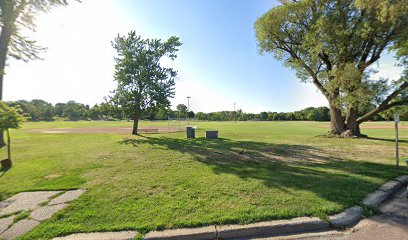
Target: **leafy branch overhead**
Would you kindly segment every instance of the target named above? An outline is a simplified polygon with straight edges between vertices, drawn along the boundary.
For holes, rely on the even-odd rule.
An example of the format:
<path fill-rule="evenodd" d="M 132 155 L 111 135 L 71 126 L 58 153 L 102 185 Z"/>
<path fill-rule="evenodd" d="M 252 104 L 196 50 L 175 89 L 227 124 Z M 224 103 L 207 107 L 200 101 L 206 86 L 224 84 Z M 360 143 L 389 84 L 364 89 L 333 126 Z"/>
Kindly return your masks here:
<path fill-rule="evenodd" d="M 35 40 L 32 40 L 23 34 L 24 30 L 36 31 L 36 24 L 35 22 L 38 12 L 47 12 L 56 6 L 62 5 L 64 6 L 68 4 L 68 0 L 2 0 L 0 3 L 0 25 L 1 29 L 2 43 L 9 42 L 8 55 L 16 59 L 25 61 L 39 59 L 39 53 L 45 49 L 37 44 Z"/>

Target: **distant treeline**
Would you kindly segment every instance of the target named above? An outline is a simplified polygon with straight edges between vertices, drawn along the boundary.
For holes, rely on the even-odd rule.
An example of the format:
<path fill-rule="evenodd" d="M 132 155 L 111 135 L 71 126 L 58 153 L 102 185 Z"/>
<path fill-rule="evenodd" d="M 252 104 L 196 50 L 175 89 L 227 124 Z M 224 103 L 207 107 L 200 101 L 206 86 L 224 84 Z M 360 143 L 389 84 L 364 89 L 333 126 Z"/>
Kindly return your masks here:
<path fill-rule="evenodd" d="M 244 113 L 242 110 L 213 112 L 208 113 L 200 112 L 195 113 L 191 111 L 187 113 L 185 105 L 181 104 L 177 106 L 178 110 L 162 109 L 148 109 L 142 118 L 146 120 L 166 120 L 169 118 L 186 118 L 188 116 L 197 120 L 218 121 L 290 121 L 294 120 L 303 121 L 330 121 L 329 108 L 325 107 L 310 107 L 294 112 L 262 112 L 258 114 L 248 113 Z M 72 120 L 116 120 L 131 119 L 130 115 L 126 117 L 120 109 L 108 103 L 97 104 L 91 107 L 90 106 L 72 101 L 65 103 L 58 103 L 54 105 L 43 100 L 37 99 L 29 101 L 23 100 L 6 102 L 11 106 L 19 106 L 30 117 L 30 121 L 52 121 L 57 119 Z M 408 120 L 408 106 L 401 106 L 401 107 L 384 112 L 380 115 L 374 116 L 371 120 L 375 121 L 392 120 L 394 111 L 399 112 L 401 120 Z"/>
<path fill-rule="evenodd" d="M 131 116 L 127 116 L 117 107 L 105 102 L 100 104 L 96 104 L 91 107 L 88 105 L 69 100 L 67 103 L 58 103 L 54 105 L 43 100 L 37 99 L 29 101 L 24 100 L 12 101 L 6 102 L 11 106 L 19 106 L 30 117 L 30 121 L 51 121 L 59 119 L 76 121 L 74 120 L 118 120 L 131 119 Z M 169 118 L 187 117 L 186 115 L 180 116 L 179 112 L 165 109 L 147 109 L 142 119 L 159 120 L 166 120 Z M 189 117 L 194 117 L 194 113 L 190 112 L 193 114 Z"/>
<path fill-rule="evenodd" d="M 263 121 L 292 120 L 299 120 L 322 121 L 330 121 L 329 109 L 326 107 L 310 107 L 299 111 L 291 112 L 262 112 L 258 114 L 249 113 L 245 113 L 240 110 L 236 111 L 227 111 L 215 112 L 207 113 L 199 112 L 195 114 L 195 118 L 199 120 L 220 121 L 231 121 L 238 120 L 236 121 L 259 120 Z"/>

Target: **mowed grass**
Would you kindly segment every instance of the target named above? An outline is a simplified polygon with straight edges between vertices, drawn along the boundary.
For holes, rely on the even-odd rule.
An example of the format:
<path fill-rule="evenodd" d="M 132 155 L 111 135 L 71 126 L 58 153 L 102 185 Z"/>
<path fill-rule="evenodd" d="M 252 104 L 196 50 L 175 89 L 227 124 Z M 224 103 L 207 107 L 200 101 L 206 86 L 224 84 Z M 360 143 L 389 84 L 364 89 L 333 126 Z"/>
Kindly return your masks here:
<path fill-rule="evenodd" d="M 17 192 L 36 190 L 51 190 L 85 188 L 87 192 L 65 209 L 27 234 L 21 239 L 47 239 L 76 232 L 83 232 L 134 229 L 143 232 L 159 229 L 233 223 L 245 223 L 276 219 L 283 219 L 302 216 L 316 216 L 324 218 L 359 203 L 366 194 L 374 190 L 386 180 L 408 172 L 405 162 L 401 170 L 395 170 L 394 129 L 363 129 L 372 139 L 343 139 L 322 137 L 328 130 L 328 123 L 306 122 L 198 122 L 192 124 L 200 126 L 195 139 L 185 139 L 185 133 L 157 134 L 148 134 L 141 136 L 110 134 L 52 134 L 34 133 L 26 130 L 33 129 L 116 126 L 131 127 L 131 122 L 81 122 L 49 122 L 27 123 L 23 129 L 12 131 L 14 166 L 8 171 L 0 173 L 0 198 L 3 199 Z M 408 129 L 400 129 L 401 158 L 408 157 Z M 203 138 L 205 129 L 218 129 L 221 140 L 208 140 Z M 153 122 L 143 121 L 141 126 L 166 125 L 166 122 Z M 238 154 L 243 149 L 244 155 Z"/>

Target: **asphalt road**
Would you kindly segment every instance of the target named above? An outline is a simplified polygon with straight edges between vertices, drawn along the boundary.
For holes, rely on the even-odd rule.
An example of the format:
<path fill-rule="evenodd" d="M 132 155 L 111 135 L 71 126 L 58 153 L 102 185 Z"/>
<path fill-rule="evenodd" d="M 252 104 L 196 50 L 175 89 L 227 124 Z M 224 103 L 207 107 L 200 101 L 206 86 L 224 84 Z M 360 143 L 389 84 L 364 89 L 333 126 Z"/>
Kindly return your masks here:
<path fill-rule="evenodd" d="M 289 236 L 266 238 L 261 239 L 264 240 L 338 240 L 408 240 L 408 199 L 406 199 L 406 188 L 404 188 L 399 191 L 391 198 L 383 203 L 379 208 L 381 214 L 362 220 L 354 227 L 344 232 L 338 231 L 332 231 L 320 233 L 312 233 Z"/>

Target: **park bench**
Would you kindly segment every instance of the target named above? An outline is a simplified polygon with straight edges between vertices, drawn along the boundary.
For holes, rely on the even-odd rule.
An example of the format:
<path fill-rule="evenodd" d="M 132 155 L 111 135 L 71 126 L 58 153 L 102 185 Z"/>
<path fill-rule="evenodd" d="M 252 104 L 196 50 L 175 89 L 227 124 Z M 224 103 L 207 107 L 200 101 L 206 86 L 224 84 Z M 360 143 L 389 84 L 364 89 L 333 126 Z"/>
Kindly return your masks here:
<path fill-rule="evenodd" d="M 150 129 L 139 129 L 137 130 L 141 133 L 158 133 L 158 129 L 152 129 L 148 128 Z"/>

